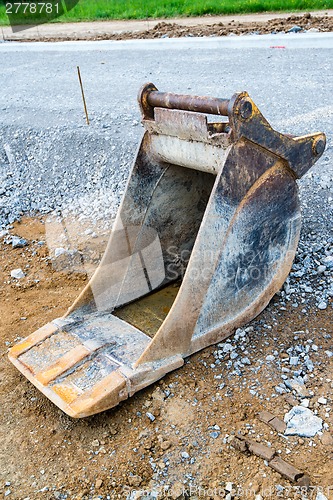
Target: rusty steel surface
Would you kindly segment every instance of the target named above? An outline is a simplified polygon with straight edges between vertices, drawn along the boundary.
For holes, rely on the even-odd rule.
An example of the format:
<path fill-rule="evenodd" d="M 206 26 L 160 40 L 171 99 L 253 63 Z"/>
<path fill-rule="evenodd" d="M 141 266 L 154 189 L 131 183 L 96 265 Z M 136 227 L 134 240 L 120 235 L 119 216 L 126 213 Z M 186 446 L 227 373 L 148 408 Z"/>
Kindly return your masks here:
<path fill-rule="evenodd" d="M 58 406 L 72 417 L 85 417 L 112 407 L 182 365 L 185 357 L 228 336 L 262 311 L 287 278 L 296 252 L 301 226 L 301 218 L 296 179 L 304 175 L 325 150 L 325 134 L 318 133 L 297 137 L 281 134 L 272 128 L 246 92 L 237 93 L 230 99 L 178 95 L 159 92 L 153 83 L 141 87 L 139 98 L 145 132 L 140 145 L 105 253 L 93 277 L 63 318 L 54 320 L 11 349 L 9 356 L 14 365 L 37 387 Z M 227 116 L 228 121 L 210 124 L 205 113 Z"/>
<path fill-rule="evenodd" d="M 159 92 L 156 87 L 151 83 L 143 85 L 139 92 L 138 99 L 145 118 L 153 117 L 153 111 L 155 107 L 172 109 L 217 115 L 228 116 L 228 111 L 229 99 L 221 98 L 216 98 L 205 96 L 200 96 L 182 95 L 165 92 Z"/>
<path fill-rule="evenodd" d="M 155 92 L 151 92 L 148 97 L 148 104 L 152 107 L 158 107 L 176 109 L 201 113 L 228 116 L 228 109 L 229 99 L 222 99 L 206 97 L 192 96 L 181 96 L 176 94 L 159 92 Z"/>

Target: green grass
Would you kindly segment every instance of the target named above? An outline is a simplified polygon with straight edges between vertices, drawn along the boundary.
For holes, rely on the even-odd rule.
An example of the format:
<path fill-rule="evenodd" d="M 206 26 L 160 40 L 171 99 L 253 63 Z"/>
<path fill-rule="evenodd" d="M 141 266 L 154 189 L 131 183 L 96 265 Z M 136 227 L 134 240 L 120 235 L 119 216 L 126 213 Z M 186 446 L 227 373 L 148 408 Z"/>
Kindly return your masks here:
<path fill-rule="evenodd" d="M 199 16 L 209 14 L 215 15 L 220 14 L 252 13 L 270 11 L 288 11 L 286 12 L 326 9 L 333 8 L 333 0 L 168 0 L 81 0 L 73 9 L 57 19 L 58 22 L 92 21 L 114 19 L 135 19 L 158 18 L 167 18 L 181 16 Z M 0 25 L 8 25 L 8 19 L 5 13 L 5 0 L 0 0 Z M 21 23 L 22 19 L 18 19 L 17 24 Z"/>

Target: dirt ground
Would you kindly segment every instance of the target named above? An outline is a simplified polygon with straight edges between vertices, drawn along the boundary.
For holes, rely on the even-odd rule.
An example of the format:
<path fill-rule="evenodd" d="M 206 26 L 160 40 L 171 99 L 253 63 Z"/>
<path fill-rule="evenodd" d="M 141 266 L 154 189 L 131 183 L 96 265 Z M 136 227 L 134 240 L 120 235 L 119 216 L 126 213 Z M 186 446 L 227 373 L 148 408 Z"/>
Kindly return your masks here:
<path fill-rule="evenodd" d="M 174 22 L 167 22 L 163 21 L 159 22 L 149 29 L 132 31 L 125 30 L 120 32 L 110 33 L 103 33 L 103 24 L 99 23 L 100 34 L 95 32 L 93 23 L 86 29 L 80 29 L 80 23 L 78 23 L 72 32 L 66 30 L 66 34 L 62 34 L 62 28 L 59 24 L 59 37 L 55 31 L 57 25 L 52 25 L 52 33 L 45 34 L 41 31 L 33 35 L 29 39 L 29 32 L 22 31 L 14 35 L 6 34 L 6 39 L 9 40 L 40 41 L 86 40 L 117 40 L 140 39 L 191 37 L 224 36 L 228 35 L 263 34 L 279 33 L 286 32 L 296 26 L 300 28 L 300 32 L 306 30 L 326 32 L 333 31 L 333 17 L 328 15 L 318 16 L 311 15 L 309 12 L 302 15 L 291 15 L 285 18 L 279 17 L 263 21 L 261 20 L 254 20 L 250 22 L 246 22 L 241 20 L 233 20 L 231 16 L 226 20 L 213 24 L 196 23 L 196 19 L 193 19 L 193 26 L 179 24 Z"/>
<path fill-rule="evenodd" d="M 120 39 L 118 40 L 141 38 L 145 39 L 154 38 L 167 37 L 174 38 L 190 36 L 202 37 L 205 36 L 224 36 L 233 34 L 240 35 L 253 33 L 260 34 L 269 34 L 273 32 L 280 33 L 283 31 L 287 32 L 291 28 L 296 25 L 303 29 L 308 30 L 312 28 L 322 31 L 333 31 L 333 17 L 312 17 L 308 12 L 301 17 L 297 16 L 291 16 L 285 19 L 277 18 L 264 23 L 260 22 L 244 22 L 231 20 L 227 23 L 221 23 L 205 26 L 199 25 L 195 26 L 181 26 L 175 23 L 161 22 L 157 24 L 154 28 L 137 33 L 125 33 L 111 36 L 101 37 L 97 39 Z"/>
<path fill-rule="evenodd" d="M 276 363 L 265 363 L 266 356 L 278 349 L 280 359 L 294 342 L 304 343 L 310 338 L 319 347 L 314 370 L 306 387 L 314 393 L 309 405 L 333 428 L 333 419 L 329 409 L 333 385 L 332 377 L 333 359 L 325 356 L 324 351 L 331 347 L 333 309 L 319 310 L 313 305 L 310 314 L 301 314 L 299 310 L 288 305 L 283 309 L 276 296 L 266 310 L 247 328 L 242 348 L 250 360 L 241 377 L 232 376 L 228 367 L 228 357 L 217 364 L 214 354 L 216 346 L 210 347 L 188 359 L 183 367 L 111 410 L 82 420 L 72 420 L 50 402 L 12 366 L 7 357 L 8 348 L 39 327 L 64 313 L 87 280 L 84 274 L 68 274 L 54 270 L 45 243 L 45 224 L 42 218 L 25 219 L 15 224 L 10 233 L 27 239 L 29 244 L 23 248 L 13 248 L 8 244 L 0 242 L 0 350 L 1 354 L 0 379 L 1 412 L 0 423 L 0 491 L 5 498 L 16 499 L 165 498 L 301 498 L 301 488 L 282 477 L 257 456 L 242 453 L 233 447 L 234 435 L 242 435 L 264 444 L 270 443 L 283 458 L 310 476 L 312 487 L 304 497 L 315 499 L 320 487 L 327 498 L 333 498 L 333 439 L 329 431 L 310 439 L 280 435 L 258 419 L 258 412 L 266 410 L 281 418 L 297 402 L 291 394 L 274 394 L 274 388 L 282 379 Z M 10 278 L 11 269 L 23 269 L 27 276 L 19 280 Z M 328 398 L 327 408 L 316 402 L 320 395 Z M 233 495 L 227 497 L 229 484 L 233 483 Z M 151 421 L 147 413 L 153 414 L 155 420 Z"/>

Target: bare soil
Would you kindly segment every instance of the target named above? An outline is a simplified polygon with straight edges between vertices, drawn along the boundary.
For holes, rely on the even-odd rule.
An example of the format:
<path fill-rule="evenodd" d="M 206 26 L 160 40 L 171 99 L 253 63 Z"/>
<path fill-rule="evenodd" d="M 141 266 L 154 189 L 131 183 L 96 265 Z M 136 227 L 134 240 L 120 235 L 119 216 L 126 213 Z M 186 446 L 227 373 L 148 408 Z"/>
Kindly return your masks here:
<path fill-rule="evenodd" d="M 244 22 L 231 20 L 227 23 L 221 23 L 204 26 L 200 25 L 188 26 L 181 26 L 175 23 L 161 22 L 157 24 L 154 28 L 137 33 L 126 33 L 110 36 L 110 39 L 132 39 L 138 38 L 143 39 L 166 37 L 175 38 L 190 36 L 195 37 L 213 36 L 240 35 L 255 33 L 258 34 L 269 34 L 273 32 L 279 33 L 286 32 L 296 25 L 305 30 L 313 28 L 323 31 L 333 31 L 333 17 L 312 17 L 308 12 L 301 17 L 297 16 L 291 16 L 285 19 L 277 18 L 264 23 L 260 22 Z M 109 39 L 102 36 L 98 39 Z"/>
<path fill-rule="evenodd" d="M 315 393 L 309 405 L 333 428 L 332 412 L 326 417 L 327 410 L 316 401 L 320 395 L 328 398 L 327 406 L 331 406 L 333 358 L 325 356 L 324 351 L 331 347 L 332 340 L 326 337 L 332 330 L 332 306 L 322 311 L 313 306 L 311 314 L 301 314 L 299 309 L 288 306 L 283 311 L 276 296 L 262 314 L 254 321 L 244 344 L 251 362 L 241 377 L 231 377 L 224 360 L 217 366 L 213 353 L 217 347 L 212 346 L 188 359 L 184 366 L 112 410 L 83 420 L 74 420 L 66 416 L 26 380 L 9 362 L 7 356 L 8 348 L 43 324 L 63 314 L 85 284 L 86 278 L 84 274 L 69 274 L 55 271 L 48 256 L 47 246 L 37 243 L 45 239 L 43 218 L 26 218 L 12 228 L 11 233 L 26 238 L 30 244 L 23 248 L 14 248 L 4 243 L 0 243 L 0 352 L 1 356 L 0 375 L 1 414 L 0 421 L 0 492 L 12 499 L 55 499 L 126 498 L 129 492 L 134 496 L 133 490 L 161 491 L 158 498 L 182 498 L 183 481 L 193 484 L 191 497 L 214 498 L 225 498 L 227 482 L 234 482 L 235 498 L 253 498 L 260 493 L 262 498 L 301 498 L 300 488 L 290 483 L 266 465 L 261 458 L 236 451 L 232 445 L 233 435 L 246 435 L 264 444 L 269 441 L 284 459 L 310 475 L 312 488 L 306 498 L 316 498 L 317 488 L 322 487 L 327 498 L 333 498 L 333 438 L 328 432 L 310 439 L 291 437 L 287 439 L 258 420 L 258 412 L 266 410 L 281 418 L 297 402 L 283 395 L 272 396 L 275 387 L 281 380 L 281 374 L 274 363 L 269 365 L 263 360 L 283 343 L 286 349 L 292 345 L 297 330 L 297 342 L 305 342 L 309 337 L 319 347 L 315 369 L 307 387 Z M 21 267 L 27 276 L 20 280 L 11 279 L 10 270 Z M 212 427 L 219 425 L 218 438 L 211 437 Z M 276 491 L 277 484 L 286 487 L 280 493 Z M 156 417 L 153 422 L 147 417 L 147 411 Z M 256 396 L 249 392 L 251 387 L 256 389 Z"/>

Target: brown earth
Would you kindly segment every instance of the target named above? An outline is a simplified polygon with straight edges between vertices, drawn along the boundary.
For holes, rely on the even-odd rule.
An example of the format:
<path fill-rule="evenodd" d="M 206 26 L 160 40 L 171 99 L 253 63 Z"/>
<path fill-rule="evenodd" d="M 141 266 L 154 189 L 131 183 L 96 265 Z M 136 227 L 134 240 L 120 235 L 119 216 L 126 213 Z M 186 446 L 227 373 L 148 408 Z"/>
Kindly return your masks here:
<path fill-rule="evenodd" d="M 80 29 L 80 22 L 73 31 L 58 35 L 53 32 L 57 25 L 52 25 L 52 34 L 43 34 L 42 32 L 32 35 L 30 39 L 28 32 L 24 32 L 13 35 L 6 34 L 6 40 L 39 41 L 87 40 L 115 40 L 168 38 L 219 36 L 253 34 L 266 34 L 287 32 L 295 26 L 299 26 L 303 31 L 308 30 L 326 32 L 333 31 L 333 16 L 315 16 L 308 13 L 301 15 L 291 15 L 285 18 L 279 17 L 262 21 L 254 20 L 250 22 L 245 22 L 241 20 L 233 21 L 232 16 L 227 20 L 213 24 L 196 23 L 195 19 L 193 19 L 193 26 L 179 24 L 174 22 L 167 22 L 163 21 L 159 22 L 149 29 L 134 31 L 126 31 L 110 33 L 97 33 L 92 29 Z M 99 30 L 103 31 L 103 24 L 99 23 Z M 59 25 L 59 33 L 62 29 Z M 91 27 L 95 25 L 92 22 Z"/>
<path fill-rule="evenodd" d="M 200 494 L 199 498 L 225 498 L 227 482 L 233 482 L 237 498 L 253 498 L 260 493 L 262 498 L 301 498 L 301 490 L 268 467 L 261 458 L 239 452 L 232 445 L 232 438 L 239 433 L 265 444 L 268 440 L 284 459 L 310 475 L 312 488 L 307 498 L 315 498 L 320 486 L 328 499 L 333 497 L 333 438 L 328 432 L 311 439 L 292 437 L 287 439 L 260 422 L 257 416 L 259 411 L 266 410 L 281 418 L 291 407 L 284 394 L 271 398 L 277 383 L 281 382 L 281 374 L 275 365 L 265 363 L 266 356 L 283 343 L 285 350 L 293 344 L 294 332 L 297 331 L 297 342 L 305 342 L 310 337 L 319 347 L 316 360 L 320 360 L 309 380 L 308 389 L 315 391 L 309 405 L 333 428 L 332 412 L 327 417 L 325 408 L 316 401 L 319 396 L 326 396 L 331 407 L 333 357 L 329 358 L 323 353 L 332 345 L 326 334 L 332 333 L 332 306 L 321 312 L 314 306 L 308 315 L 288 305 L 284 311 L 277 297 L 252 324 L 244 344 L 251 362 L 241 377 L 228 377 L 227 358 L 217 365 L 213 356 L 216 346 L 210 347 L 188 359 L 184 366 L 110 411 L 82 420 L 74 420 L 66 416 L 33 387 L 9 362 L 7 356 L 8 348 L 40 326 L 64 313 L 85 283 L 86 277 L 82 274 L 70 274 L 54 271 L 46 246 L 37 243 L 45 239 L 43 218 L 35 218 L 16 223 L 10 233 L 26 238 L 30 244 L 22 249 L 0 242 L 0 352 L 1 356 L 0 377 L 1 410 L 0 425 L 0 491 L 10 499 L 55 499 L 126 498 L 129 491 L 160 489 L 159 498 L 181 498 L 183 481 L 193 484 L 191 497 Z M 19 281 L 10 277 L 10 270 L 21 267 L 27 275 Z M 210 436 L 214 425 L 219 426 L 217 439 Z M 286 489 L 279 493 L 274 488 L 282 484 Z M 153 423 L 147 416 L 147 411 L 155 416 Z M 248 391 L 255 387 L 256 396 Z"/>
<path fill-rule="evenodd" d="M 199 25 L 195 26 L 181 26 L 175 23 L 161 22 L 151 29 L 136 33 L 126 33 L 98 37 L 98 39 L 115 39 L 119 40 L 128 39 L 144 39 L 159 38 L 167 36 L 171 38 L 187 37 L 224 36 L 232 34 L 241 35 L 253 33 L 262 34 L 269 34 L 273 32 L 279 33 L 288 31 L 296 25 L 300 27 L 304 30 L 308 30 L 312 28 L 317 29 L 324 32 L 333 31 L 333 17 L 312 17 L 308 12 L 301 17 L 297 16 L 291 16 L 285 19 L 278 18 L 263 23 L 259 22 L 244 22 L 231 20 L 227 23 L 221 23 L 205 26 Z"/>

